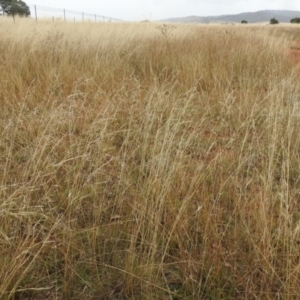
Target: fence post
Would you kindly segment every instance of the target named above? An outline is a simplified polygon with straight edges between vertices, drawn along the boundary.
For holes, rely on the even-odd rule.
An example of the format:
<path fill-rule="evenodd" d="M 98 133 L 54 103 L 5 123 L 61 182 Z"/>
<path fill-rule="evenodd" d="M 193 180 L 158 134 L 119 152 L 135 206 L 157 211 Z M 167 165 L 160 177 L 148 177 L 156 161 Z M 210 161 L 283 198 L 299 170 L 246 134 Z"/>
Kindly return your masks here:
<path fill-rule="evenodd" d="M 84 23 L 84 12 L 82 12 L 82 20 Z"/>
<path fill-rule="evenodd" d="M 64 8 L 64 21 L 66 21 L 66 12 Z"/>
<path fill-rule="evenodd" d="M 95 22 L 97 22 L 96 17 L 96 13 L 95 16 Z"/>
<path fill-rule="evenodd" d="M 35 17 L 37 23 L 37 12 L 36 5 L 34 5 L 35 13 Z"/>

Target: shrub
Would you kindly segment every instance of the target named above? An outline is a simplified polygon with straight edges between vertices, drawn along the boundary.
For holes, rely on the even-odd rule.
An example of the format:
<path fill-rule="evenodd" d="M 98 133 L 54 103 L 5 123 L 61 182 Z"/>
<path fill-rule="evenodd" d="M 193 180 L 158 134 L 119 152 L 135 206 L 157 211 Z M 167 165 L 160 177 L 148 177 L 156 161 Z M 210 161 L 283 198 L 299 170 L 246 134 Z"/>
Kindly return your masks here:
<path fill-rule="evenodd" d="M 273 18 L 270 20 L 270 24 L 278 24 L 279 22 L 277 19 Z"/>
<path fill-rule="evenodd" d="M 248 21 L 244 20 L 242 20 L 241 23 L 244 24 L 248 24 Z"/>
<path fill-rule="evenodd" d="M 298 17 L 294 18 L 289 21 L 292 23 L 298 23 L 299 24 L 300 22 L 300 18 Z"/>

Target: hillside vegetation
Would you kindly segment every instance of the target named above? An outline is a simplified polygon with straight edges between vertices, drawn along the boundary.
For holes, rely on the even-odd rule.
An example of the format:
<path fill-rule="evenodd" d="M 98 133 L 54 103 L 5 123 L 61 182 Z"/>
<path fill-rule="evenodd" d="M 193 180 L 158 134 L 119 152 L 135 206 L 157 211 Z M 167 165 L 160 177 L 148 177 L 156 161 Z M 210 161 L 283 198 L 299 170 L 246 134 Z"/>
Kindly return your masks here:
<path fill-rule="evenodd" d="M 299 33 L 291 26 L 205 26 L 179 25 L 175 28 L 156 24 L 86 24 L 24 20 L 0 18 L 0 299 L 138 299 L 300 299 L 300 273 L 300 99 L 299 68 L 295 61 Z"/>
<path fill-rule="evenodd" d="M 290 23 L 291 19 L 297 17 L 295 16 L 300 16 L 300 11 L 286 10 L 260 10 L 262 11 L 251 12 L 247 12 L 231 15 L 209 16 L 192 16 L 173 18 L 168 19 L 164 20 L 165 22 L 186 23 L 206 23 L 204 24 L 213 23 L 226 23 L 230 22 L 239 23 L 243 20 L 247 20 L 250 23 L 258 23 L 265 22 L 269 23 L 270 19 L 275 18 L 281 23 Z"/>

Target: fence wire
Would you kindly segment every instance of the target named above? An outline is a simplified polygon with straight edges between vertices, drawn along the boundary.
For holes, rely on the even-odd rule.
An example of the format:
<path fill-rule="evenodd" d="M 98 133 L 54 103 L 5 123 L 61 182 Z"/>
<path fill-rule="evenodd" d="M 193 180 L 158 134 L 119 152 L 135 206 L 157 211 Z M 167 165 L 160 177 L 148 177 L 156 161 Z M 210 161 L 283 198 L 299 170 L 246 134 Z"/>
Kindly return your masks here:
<path fill-rule="evenodd" d="M 84 12 L 77 11 L 66 9 L 49 7 L 32 4 L 26 4 L 29 8 L 30 12 L 30 17 L 35 19 L 37 21 L 40 19 L 52 19 L 53 21 L 58 20 L 70 21 L 77 22 L 125 22 L 122 20 L 102 15 Z M 0 15 L 5 16 L 2 5 L 12 5 L 12 2 L 6 1 L 0 1 Z"/>

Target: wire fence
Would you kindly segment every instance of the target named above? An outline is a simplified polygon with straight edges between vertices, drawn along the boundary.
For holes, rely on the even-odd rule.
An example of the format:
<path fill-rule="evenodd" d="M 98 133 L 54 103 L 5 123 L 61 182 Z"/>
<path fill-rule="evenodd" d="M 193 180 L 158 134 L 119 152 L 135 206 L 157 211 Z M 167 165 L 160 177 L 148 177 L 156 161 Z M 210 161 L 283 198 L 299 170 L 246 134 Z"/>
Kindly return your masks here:
<path fill-rule="evenodd" d="M 35 19 L 37 21 L 43 19 L 52 19 L 53 22 L 60 20 L 60 21 L 83 22 L 125 22 L 122 20 L 106 16 L 95 14 L 71 10 L 58 8 L 54 8 L 36 5 L 34 4 L 27 4 L 30 10 L 30 17 Z M 0 15 L 6 16 L 3 11 L 2 11 L 0 6 Z"/>

